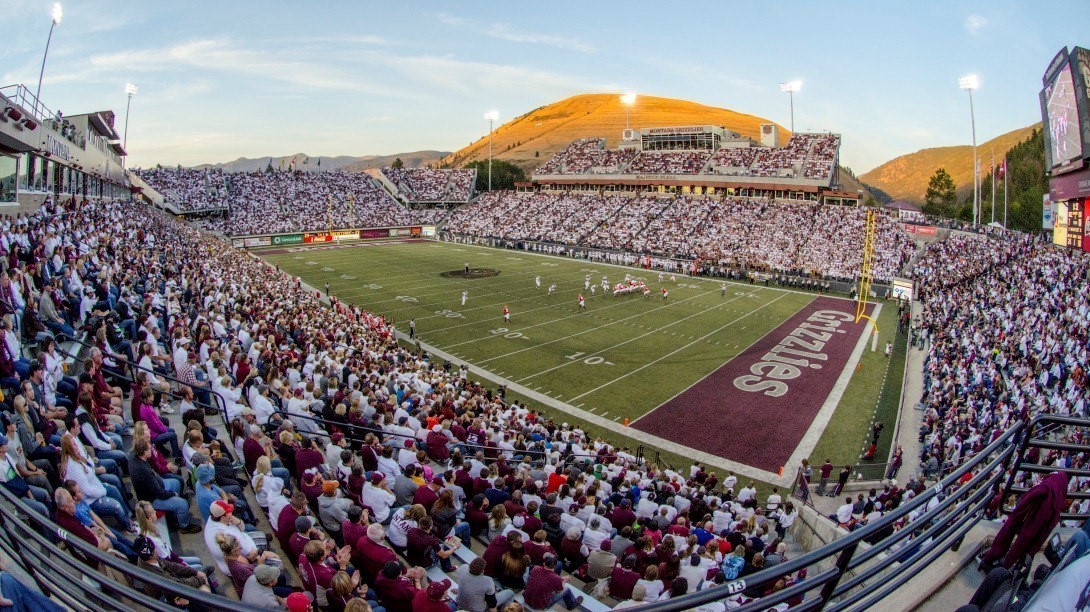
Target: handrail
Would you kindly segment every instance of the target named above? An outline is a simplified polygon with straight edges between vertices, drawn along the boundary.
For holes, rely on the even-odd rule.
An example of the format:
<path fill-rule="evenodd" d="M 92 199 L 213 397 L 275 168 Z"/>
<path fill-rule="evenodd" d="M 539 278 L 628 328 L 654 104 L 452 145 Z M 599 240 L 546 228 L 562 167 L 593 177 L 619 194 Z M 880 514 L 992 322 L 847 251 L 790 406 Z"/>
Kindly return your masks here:
<path fill-rule="evenodd" d="M 386 431 L 380 428 L 330 420 L 315 416 L 291 414 L 282 409 L 274 412 L 287 420 L 305 419 L 324 425 L 334 426 L 340 429 L 346 429 L 357 432 L 361 431 L 365 433 L 356 438 L 346 435 L 346 438 L 362 442 L 366 434 L 374 434 L 378 436 L 388 436 L 399 438 L 418 440 L 415 436 Z M 490 447 L 458 441 L 456 445 L 483 451 L 495 452 L 502 454 L 511 451 L 498 447 Z M 561 459 L 582 458 L 599 461 L 599 455 L 569 453 L 562 455 Z M 544 460 L 544 452 L 539 450 L 515 450 L 516 454 L 528 455 Z M 485 457 L 484 462 L 499 460 Z M 616 458 L 617 454 L 611 455 Z"/>
<path fill-rule="evenodd" d="M 820 599 L 807 601 L 821 609 L 872 575 L 865 573 L 840 586 L 839 581 L 850 570 L 888 550 L 891 545 L 922 529 L 924 534 L 933 534 L 937 528 L 924 526 L 963 498 L 971 497 L 970 504 L 979 496 L 987 497 L 995 478 L 988 473 L 1010 462 L 1017 447 L 1011 443 L 1024 429 L 1024 424 L 1018 423 L 990 444 L 971 461 L 964 464 L 940 482 L 876 521 L 853 531 L 826 546 L 770 568 L 765 569 L 727 584 L 713 587 L 674 599 L 650 604 L 641 608 L 650 611 L 684 610 L 729 597 L 745 590 L 759 588 L 763 590 L 782 578 L 823 561 L 836 558 L 836 567 L 806 579 L 802 583 L 741 606 L 740 610 L 764 610 L 801 593 L 821 588 Z M 913 524 L 920 524 L 918 529 L 903 529 L 890 538 L 885 538 L 854 559 L 859 544 L 890 528 L 914 511 L 923 507 L 943 491 L 957 484 L 963 476 L 984 463 L 987 467 L 935 507 L 919 516 Z M 943 537 L 923 549 L 912 558 L 896 567 L 889 566 L 893 580 L 887 575 L 882 590 L 899 587 L 913 577 L 903 575 L 924 555 L 936 550 L 939 555 L 948 547 L 941 545 L 950 537 Z M 965 528 L 966 532 L 980 520 L 982 506 L 978 506 L 951 527 L 944 527 L 949 531 Z M 942 520 L 937 527 L 942 527 L 949 520 Z"/>
<path fill-rule="evenodd" d="M 203 388 L 181 380 L 172 375 L 154 371 L 155 376 L 164 378 L 190 388 L 195 391 L 207 391 L 218 405 L 216 406 L 201 401 L 194 396 L 193 404 L 198 407 L 216 410 L 221 414 L 225 426 L 230 426 L 227 417 L 226 404 L 223 399 L 210 388 Z M 118 361 L 125 365 L 129 373 L 128 378 L 129 382 L 136 382 L 136 377 L 134 371 L 148 371 L 125 357 L 115 357 L 111 354 L 111 359 Z M 57 333 L 56 338 L 62 338 L 89 349 L 100 349 L 95 345 L 63 333 Z M 61 348 L 58 342 L 57 349 L 77 360 L 79 356 Z M 174 398 L 180 398 L 180 395 L 169 390 L 162 393 Z"/>
<path fill-rule="evenodd" d="M 172 612 L 178 609 L 170 603 L 154 599 L 128 584 L 115 581 L 110 575 L 97 571 L 89 571 L 87 564 L 70 554 L 62 553 L 48 534 L 65 543 L 68 548 L 89 562 L 103 565 L 129 579 L 152 585 L 167 594 L 183 598 L 210 609 L 233 610 L 243 612 L 257 612 L 260 608 L 192 588 L 155 574 L 102 551 L 59 527 L 49 519 L 38 514 L 5 488 L 0 488 L 0 526 L 3 534 L 0 545 L 24 571 L 33 577 L 44 594 L 57 596 L 76 609 L 84 609 L 127 611 L 133 609 L 124 600 L 138 604 L 141 608 L 158 612 Z M 64 586 L 83 591 L 77 595 L 56 587 L 59 579 L 64 580 Z M 97 605 L 87 606 L 89 597 Z M 86 579 L 95 584 L 85 585 Z M 35 550 L 35 545 L 45 550 Z"/>

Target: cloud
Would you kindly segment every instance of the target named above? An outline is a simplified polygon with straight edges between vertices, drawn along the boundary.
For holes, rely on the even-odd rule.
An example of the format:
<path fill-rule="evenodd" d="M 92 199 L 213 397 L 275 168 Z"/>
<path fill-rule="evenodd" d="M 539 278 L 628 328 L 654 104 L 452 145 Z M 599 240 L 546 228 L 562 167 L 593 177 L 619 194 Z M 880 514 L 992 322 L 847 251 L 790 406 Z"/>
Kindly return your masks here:
<path fill-rule="evenodd" d="M 509 24 L 501 22 L 488 24 L 476 22 L 445 13 L 438 13 L 436 16 L 441 22 L 454 27 L 465 28 L 493 38 L 510 42 L 536 44 L 544 45 L 566 50 L 584 53 L 589 53 L 597 50 L 593 46 L 577 39 L 546 34 L 522 31 Z"/>
<path fill-rule="evenodd" d="M 989 24 L 989 20 L 985 17 L 977 14 L 971 14 L 966 19 L 964 23 L 965 29 L 972 35 L 976 35 Z"/>
<path fill-rule="evenodd" d="M 132 72 L 154 74 L 173 71 L 181 72 L 197 69 L 207 72 L 229 73 L 238 76 L 252 76 L 315 89 L 350 91 L 404 97 L 405 92 L 369 80 L 357 74 L 349 74 L 328 65 L 290 57 L 291 50 L 277 51 L 261 50 L 238 46 L 226 39 L 198 39 L 164 47 L 126 50 L 91 56 L 83 68 L 75 72 L 53 75 L 47 81 L 55 82 L 94 80 L 107 76 L 127 78 Z"/>
<path fill-rule="evenodd" d="M 465 93 L 486 92 L 497 95 L 508 94 L 512 91 L 528 90 L 550 95 L 580 91 L 614 91 L 623 89 L 615 83 L 596 83 L 575 75 L 565 74 L 530 67 L 461 60 L 450 56 L 411 56 L 374 53 L 367 56 L 373 63 L 384 65 L 400 73 L 407 78 L 427 85 L 436 91 Z"/>

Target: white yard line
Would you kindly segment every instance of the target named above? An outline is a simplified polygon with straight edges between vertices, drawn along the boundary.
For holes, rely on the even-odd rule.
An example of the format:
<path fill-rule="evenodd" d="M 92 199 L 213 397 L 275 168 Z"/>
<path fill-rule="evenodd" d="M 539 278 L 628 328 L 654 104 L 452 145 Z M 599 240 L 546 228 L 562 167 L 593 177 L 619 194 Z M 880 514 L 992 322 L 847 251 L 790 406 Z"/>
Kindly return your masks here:
<path fill-rule="evenodd" d="M 629 343 L 660 332 L 668 328 L 698 316 L 706 314 L 728 304 L 734 300 L 732 299 L 688 316 L 647 332 L 608 347 L 599 350 L 584 356 L 579 356 L 582 358 L 599 355 L 606 352 Z M 541 371 L 518 380 L 522 382 L 567 366 L 577 363 L 582 363 L 578 360 L 571 360 L 567 362 Z M 728 326 L 744 318 L 783 297 L 785 295 L 780 295 L 774 299 L 732 321 Z M 540 346 L 567 339 L 568 338 L 560 338 L 560 339 L 544 343 Z M 568 337 L 572 337 L 587 332 L 580 332 Z M 609 325 L 604 325 L 595 329 L 600 329 Z M 695 341 L 685 346 L 690 346 L 698 341 Z M 740 299 L 740 296 L 733 299 Z M 575 399 L 583 396 L 577 396 Z"/>
<path fill-rule="evenodd" d="M 618 377 L 591 390 L 572 398 L 572 400 L 578 399 L 602 389 L 655 364 L 711 336 L 741 320 L 751 315 L 785 297 L 785 295 L 781 295 L 766 303 L 730 322 L 706 334 L 697 340 L 691 342 L 644 365 Z"/>
<path fill-rule="evenodd" d="M 780 323 L 752 342 L 748 346 L 741 350 L 733 357 L 698 380 L 676 394 L 655 408 L 645 413 L 631 422 L 632 426 L 643 418 L 649 415 L 670 402 L 693 387 L 702 382 L 707 378 L 729 363 L 766 337 L 781 327 L 784 323 Z M 813 298 L 789 316 L 785 317 L 783 321 L 785 322 L 813 302 Z"/>

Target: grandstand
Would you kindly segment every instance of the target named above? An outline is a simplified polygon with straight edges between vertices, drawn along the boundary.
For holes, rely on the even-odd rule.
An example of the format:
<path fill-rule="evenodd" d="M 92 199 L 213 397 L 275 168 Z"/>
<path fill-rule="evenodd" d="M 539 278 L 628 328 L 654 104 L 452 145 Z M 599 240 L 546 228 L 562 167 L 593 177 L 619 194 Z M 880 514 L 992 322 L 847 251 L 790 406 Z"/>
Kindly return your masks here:
<path fill-rule="evenodd" d="M 477 174 L 476 169 L 384 168 L 380 172 L 397 190 L 396 196 L 407 203 L 422 204 L 466 203 L 471 199 L 474 193 Z"/>
<path fill-rule="evenodd" d="M 855 200 L 855 196 L 837 191 L 840 136 L 836 134 L 797 133 L 782 147 L 759 146 L 751 140 L 715 126 L 632 129 L 616 150 L 604 149 L 605 138 L 577 139 L 532 172 L 533 183 L 540 189 L 587 191 L 612 190 L 758 196 L 800 200 L 819 200 L 828 195 L 840 200 Z"/>

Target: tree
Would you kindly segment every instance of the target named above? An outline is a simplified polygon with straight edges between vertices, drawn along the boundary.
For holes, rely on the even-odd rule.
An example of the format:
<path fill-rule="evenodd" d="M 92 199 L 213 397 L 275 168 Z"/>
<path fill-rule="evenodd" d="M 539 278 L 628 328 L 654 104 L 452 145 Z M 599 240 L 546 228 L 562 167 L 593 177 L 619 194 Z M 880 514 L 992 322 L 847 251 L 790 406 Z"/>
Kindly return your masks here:
<path fill-rule="evenodd" d="M 925 205 L 922 211 L 927 214 L 947 217 L 951 217 L 958 213 L 957 204 L 956 187 L 948 172 L 940 167 L 930 179 L 925 196 Z"/>
<path fill-rule="evenodd" d="M 514 182 L 526 181 L 526 174 L 521 168 L 507 161 L 492 159 L 492 190 L 514 189 Z M 489 163 L 487 159 L 468 163 L 463 167 L 477 169 L 477 178 L 476 187 L 477 191 L 482 192 L 488 190 L 488 181 Z"/>
<path fill-rule="evenodd" d="M 271 158 L 270 158 L 265 169 L 266 174 L 267 173 L 271 173 L 273 172 L 273 168 L 271 162 Z"/>
<path fill-rule="evenodd" d="M 404 165 L 403 161 L 398 157 L 392 162 L 391 167 L 391 168 L 396 169 L 401 169 L 405 166 Z"/>

